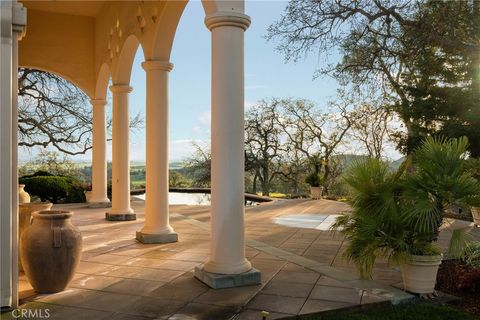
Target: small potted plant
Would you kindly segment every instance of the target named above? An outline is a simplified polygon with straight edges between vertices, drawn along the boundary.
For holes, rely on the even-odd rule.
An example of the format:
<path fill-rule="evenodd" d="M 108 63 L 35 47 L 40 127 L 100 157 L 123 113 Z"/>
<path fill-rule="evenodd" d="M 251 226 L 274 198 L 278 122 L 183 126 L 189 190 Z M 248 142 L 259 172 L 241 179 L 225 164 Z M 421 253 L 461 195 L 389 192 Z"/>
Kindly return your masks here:
<path fill-rule="evenodd" d="M 313 173 L 307 176 L 305 182 L 310 185 L 311 197 L 313 199 L 321 199 L 323 188 L 322 183 L 323 185 L 323 180 L 319 173 Z"/>
<path fill-rule="evenodd" d="M 382 256 L 387 258 L 390 263 L 401 267 L 405 290 L 420 294 L 429 294 L 433 292 L 437 273 L 442 257 L 436 245 L 445 210 L 451 205 L 468 206 L 468 200 L 478 196 L 480 190 L 477 182 L 465 167 L 468 142 L 466 138 L 455 139 L 427 138 L 421 146 L 406 161 L 396 172 L 390 171 L 388 165 L 374 158 L 354 164 L 345 178 L 352 191 L 352 213 L 338 217 L 332 229 L 341 231 L 349 242 L 344 256 L 355 264 L 362 276 L 370 276 L 377 257 Z"/>
<path fill-rule="evenodd" d="M 87 203 L 89 203 L 92 195 L 92 186 L 93 185 L 89 184 L 84 187 L 84 192 L 85 198 Z"/>

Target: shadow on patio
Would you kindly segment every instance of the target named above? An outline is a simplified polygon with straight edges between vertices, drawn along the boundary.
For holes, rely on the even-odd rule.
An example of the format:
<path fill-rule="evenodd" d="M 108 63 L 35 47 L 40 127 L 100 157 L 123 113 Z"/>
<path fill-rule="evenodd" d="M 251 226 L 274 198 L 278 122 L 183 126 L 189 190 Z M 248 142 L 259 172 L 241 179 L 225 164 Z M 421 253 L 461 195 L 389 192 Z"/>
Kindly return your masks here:
<path fill-rule="evenodd" d="M 262 274 L 262 285 L 216 290 L 210 288 L 194 278 L 192 269 L 207 259 L 209 250 L 209 224 L 210 206 L 171 205 L 171 223 L 179 235 L 179 242 L 167 244 L 140 244 L 135 239 L 135 233 L 143 224 L 144 202 L 133 197 L 132 205 L 137 214 L 137 221 L 111 222 L 104 220 L 104 209 L 89 209 L 84 205 L 59 205 L 55 207 L 74 211 L 73 223 L 79 227 L 83 235 L 83 257 L 74 280 L 66 291 L 49 295 L 35 295 L 24 276 L 20 277 L 21 299 L 27 309 L 49 309 L 50 319 L 261 319 L 261 310 L 270 311 L 269 319 L 316 312 L 390 300 L 397 301 L 412 297 L 391 285 L 401 282 L 400 272 L 383 262 L 376 264 L 374 281 L 360 280 L 353 267 L 342 260 L 344 241 L 342 235 L 333 235 L 328 229 L 336 214 L 349 210 L 348 205 L 339 202 L 324 200 L 291 200 L 277 201 L 246 209 L 247 257 Z"/>

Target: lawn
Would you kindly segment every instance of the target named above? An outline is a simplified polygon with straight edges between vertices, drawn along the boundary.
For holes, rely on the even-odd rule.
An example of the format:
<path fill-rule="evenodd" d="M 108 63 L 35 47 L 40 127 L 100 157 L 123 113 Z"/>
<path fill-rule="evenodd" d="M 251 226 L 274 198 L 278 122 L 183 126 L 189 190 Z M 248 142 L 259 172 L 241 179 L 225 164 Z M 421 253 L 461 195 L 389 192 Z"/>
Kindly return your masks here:
<path fill-rule="evenodd" d="M 290 319 L 315 320 L 399 320 L 471 320 L 475 319 L 474 317 L 451 307 L 436 305 L 428 303 L 413 303 L 397 306 L 383 306 L 373 307 L 367 310 L 330 312 L 318 315 L 302 316 Z"/>

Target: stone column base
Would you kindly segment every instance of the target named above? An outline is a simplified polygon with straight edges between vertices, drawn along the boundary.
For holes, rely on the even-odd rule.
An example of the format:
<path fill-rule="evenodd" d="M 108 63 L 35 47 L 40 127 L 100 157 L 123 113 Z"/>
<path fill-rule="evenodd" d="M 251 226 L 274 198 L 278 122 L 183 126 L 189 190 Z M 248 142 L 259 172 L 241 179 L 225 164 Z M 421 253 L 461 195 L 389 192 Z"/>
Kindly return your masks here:
<path fill-rule="evenodd" d="M 236 287 L 244 286 L 255 285 L 261 284 L 261 275 L 260 271 L 254 268 L 246 272 L 238 274 L 220 274 L 207 272 L 203 269 L 203 265 L 195 267 L 195 271 L 194 276 L 199 280 L 206 284 L 210 287 L 214 289 L 218 289 Z"/>
<path fill-rule="evenodd" d="M 109 212 L 105 213 L 105 219 L 109 221 L 127 221 L 136 220 L 136 214 L 134 213 L 118 214 L 108 213 Z"/>
<path fill-rule="evenodd" d="M 139 242 L 147 244 L 156 243 L 169 243 L 178 242 L 178 234 L 174 232 L 175 233 L 157 234 L 147 234 L 140 232 L 142 231 L 137 231 L 136 234 L 136 238 Z"/>
<path fill-rule="evenodd" d="M 111 202 L 109 201 L 103 201 L 99 202 L 88 202 L 88 207 L 91 208 L 110 208 L 111 206 Z"/>

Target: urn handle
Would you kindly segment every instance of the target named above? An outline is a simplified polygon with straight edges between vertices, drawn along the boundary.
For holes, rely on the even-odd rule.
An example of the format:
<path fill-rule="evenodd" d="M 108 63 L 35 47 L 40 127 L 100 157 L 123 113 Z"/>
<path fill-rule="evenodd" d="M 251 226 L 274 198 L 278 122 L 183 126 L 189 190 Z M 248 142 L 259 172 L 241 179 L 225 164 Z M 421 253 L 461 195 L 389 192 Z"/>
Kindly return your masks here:
<path fill-rule="evenodd" d="M 53 229 L 53 247 L 58 248 L 59 248 L 62 246 L 61 235 L 61 230 L 62 228 L 58 226 L 54 226 Z"/>

